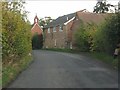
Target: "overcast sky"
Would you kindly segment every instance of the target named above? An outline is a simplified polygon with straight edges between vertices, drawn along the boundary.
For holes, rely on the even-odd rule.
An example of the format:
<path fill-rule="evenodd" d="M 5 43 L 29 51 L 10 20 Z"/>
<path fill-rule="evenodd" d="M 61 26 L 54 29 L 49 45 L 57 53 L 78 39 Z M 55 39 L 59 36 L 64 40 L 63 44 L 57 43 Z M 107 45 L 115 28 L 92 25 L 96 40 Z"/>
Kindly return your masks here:
<path fill-rule="evenodd" d="M 96 5 L 97 1 L 95 0 L 27 0 L 25 6 L 25 10 L 29 12 L 28 17 L 28 18 L 32 25 L 33 21 L 34 23 L 34 18 L 37 13 L 38 18 L 43 18 L 47 16 L 49 16 L 53 18 L 54 19 L 60 16 L 62 16 L 68 14 L 73 13 L 80 10 L 85 9 L 86 9 L 91 12 L 93 12 L 93 7 Z M 109 3 L 115 5 L 117 4 L 119 0 L 107 0 L 108 2 Z"/>

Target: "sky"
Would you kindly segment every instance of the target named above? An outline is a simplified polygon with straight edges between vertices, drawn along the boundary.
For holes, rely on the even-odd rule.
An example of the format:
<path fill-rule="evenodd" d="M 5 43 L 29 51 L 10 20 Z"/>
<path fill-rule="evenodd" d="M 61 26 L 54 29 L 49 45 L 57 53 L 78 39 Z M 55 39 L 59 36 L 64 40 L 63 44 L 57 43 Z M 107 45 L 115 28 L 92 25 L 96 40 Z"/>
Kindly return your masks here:
<path fill-rule="evenodd" d="M 33 24 L 35 15 L 37 14 L 38 18 L 43 18 L 49 16 L 54 19 L 58 18 L 57 17 L 72 13 L 73 13 L 80 10 L 86 9 L 90 12 L 93 12 L 93 9 L 97 2 L 97 0 L 25 0 L 26 2 L 27 3 L 23 6 L 25 6 L 25 10 L 29 12 L 27 15 L 29 20 L 31 23 L 32 24 Z M 107 3 L 114 4 L 112 5 L 117 5 L 117 4 L 119 0 L 107 0 Z"/>

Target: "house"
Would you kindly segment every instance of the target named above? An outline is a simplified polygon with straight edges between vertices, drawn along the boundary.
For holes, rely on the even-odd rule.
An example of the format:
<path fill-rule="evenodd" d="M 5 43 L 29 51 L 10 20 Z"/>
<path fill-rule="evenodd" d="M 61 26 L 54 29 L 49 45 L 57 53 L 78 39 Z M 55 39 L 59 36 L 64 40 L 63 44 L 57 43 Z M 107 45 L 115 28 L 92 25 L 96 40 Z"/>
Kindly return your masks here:
<path fill-rule="evenodd" d="M 70 14 L 58 17 L 56 20 L 54 20 L 44 27 L 44 31 L 45 35 L 44 38 L 45 36 L 45 40 L 44 44 L 45 48 L 55 48 L 53 47 L 60 48 L 66 48 L 67 46 L 67 41 L 68 38 L 67 35 L 68 37 L 67 33 L 68 29 L 69 31 L 71 24 L 72 26 L 73 20 L 75 17 L 75 13 L 71 13 L 73 14 Z"/>
<path fill-rule="evenodd" d="M 75 44 L 73 43 L 75 43 L 74 36 L 75 31 L 80 27 L 81 21 L 82 21 L 87 24 L 88 23 L 92 22 L 93 23 L 97 23 L 97 24 L 103 21 L 107 15 L 103 14 L 101 14 L 91 13 L 86 10 L 80 10 L 82 11 L 77 11 L 77 12 L 62 16 L 61 16 L 54 20 L 44 27 L 45 37 L 44 47 L 47 48 L 68 48 L 72 49 L 75 48 Z"/>
<path fill-rule="evenodd" d="M 39 25 L 38 23 L 39 19 L 38 20 L 37 14 L 34 19 L 34 23 L 32 29 L 31 28 L 32 36 L 34 36 L 35 34 L 42 35 L 43 30 L 42 29 Z"/>
<path fill-rule="evenodd" d="M 43 31 L 41 27 L 40 27 L 38 22 L 39 20 L 37 16 L 37 14 L 34 19 L 34 23 L 32 29 L 31 28 L 32 38 L 32 48 L 34 49 L 38 49 L 42 48 L 43 44 Z"/>

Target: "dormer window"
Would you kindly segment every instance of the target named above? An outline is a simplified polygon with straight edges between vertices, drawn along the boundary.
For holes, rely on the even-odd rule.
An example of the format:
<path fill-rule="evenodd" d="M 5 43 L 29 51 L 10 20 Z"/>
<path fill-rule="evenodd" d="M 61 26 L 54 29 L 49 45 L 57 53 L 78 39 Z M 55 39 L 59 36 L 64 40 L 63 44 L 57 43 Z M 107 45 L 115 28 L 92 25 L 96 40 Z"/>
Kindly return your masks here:
<path fill-rule="evenodd" d="M 59 31 L 63 31 L 63 29 L 61 25 L 59 27 Z"/>
<path fill-rule="evenodd" d="M 48 33 L 50 33 L 50 28 L 48 28 Z"/>
<path fill-rule="evenodd" d="M 56 27 L 53 27 L 53 32 L 56 32 Z"/>

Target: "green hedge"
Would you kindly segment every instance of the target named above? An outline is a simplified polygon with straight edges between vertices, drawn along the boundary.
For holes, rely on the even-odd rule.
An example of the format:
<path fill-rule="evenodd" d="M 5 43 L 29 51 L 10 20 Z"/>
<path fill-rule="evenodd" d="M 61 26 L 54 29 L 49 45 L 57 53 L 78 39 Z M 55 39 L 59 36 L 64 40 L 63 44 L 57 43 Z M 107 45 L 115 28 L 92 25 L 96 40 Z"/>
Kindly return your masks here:
<path fill-rule="evenodd" d="M 15 7 L 21 6 L 18 4 L 22 4 L 20 2 L 18 3 L 13 2 L 10 4 L 7 2 L 3 2 L 2 5 L 2 17 L 3 15 L 2 20 L 2 43 L 3 51 L 2 49 L 3 55 L 3 62 L 10 62 L 16 60 L 17 58 L 24 57 L 24 56 L 29 54 L 30 52 L 31 54 L 31 47 L 32 49 L 31 40 L 31 36 L 30 27 L 31 29 L 30 25 L 29 20 L 28 22 L 25 16 L 25 14 L 21 14 L 21 11 L 20 10 L 16 8 L 13 8 L 10 6 L 15 5 L 14 7 Z M 22 7 L 18 7 L 20 8 Z"/>
<path fill-rule="evenodd" d="M 30 23 L 27 19 L 26 15 L 26 11 L 23 10 L 23 6 L 24 2 L 19 1 L 14 2 L 2 2 L 2 83 L 4 87 L 6 85 L 17 76 L 19 72 L 23 70 L 31 61 L 31 53 L 32 49 L 31 40 L 31 30 L 30 32 L 31 27 Z"/>

